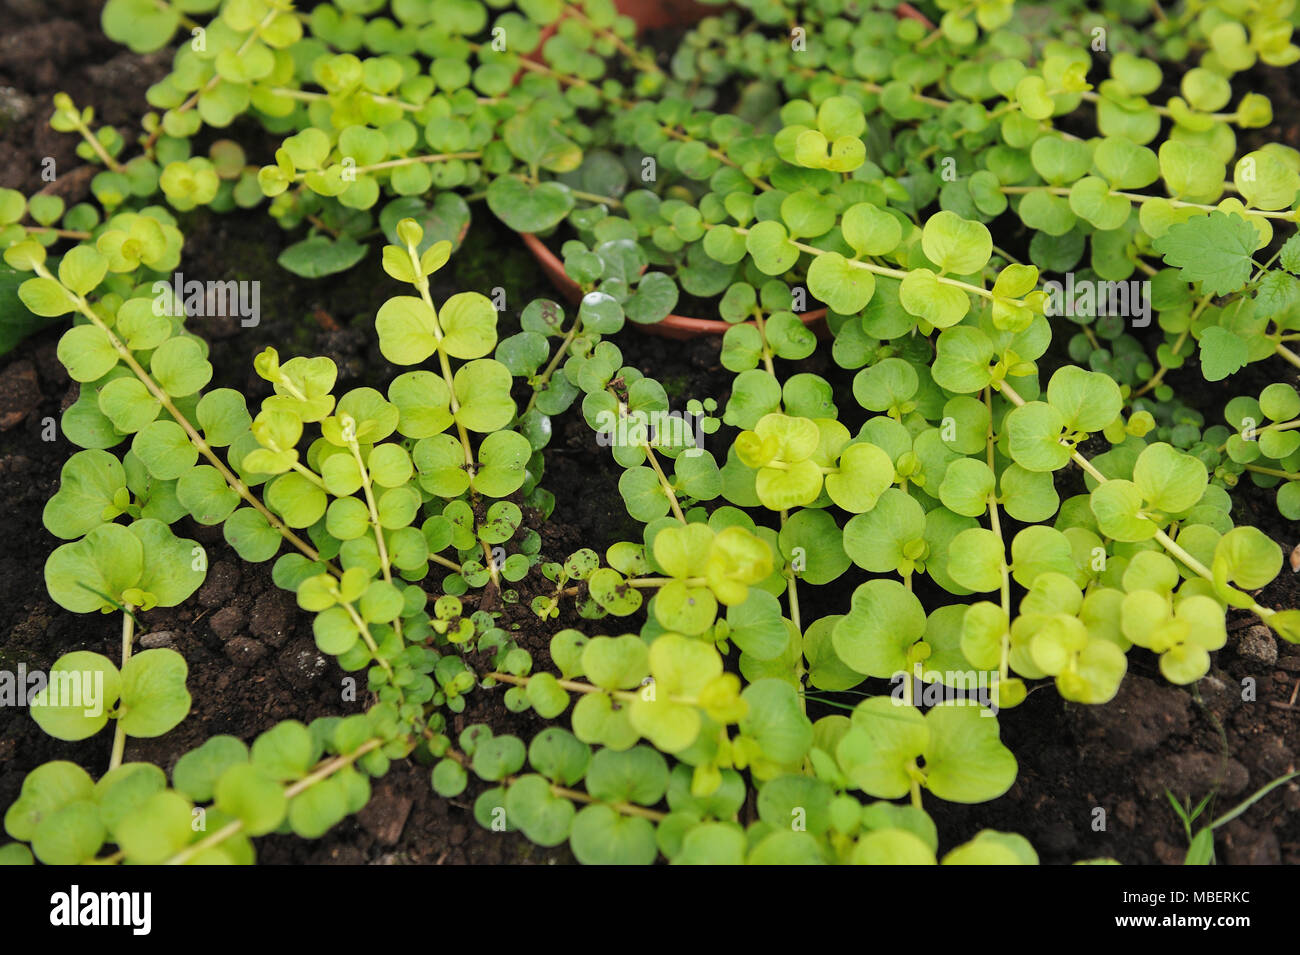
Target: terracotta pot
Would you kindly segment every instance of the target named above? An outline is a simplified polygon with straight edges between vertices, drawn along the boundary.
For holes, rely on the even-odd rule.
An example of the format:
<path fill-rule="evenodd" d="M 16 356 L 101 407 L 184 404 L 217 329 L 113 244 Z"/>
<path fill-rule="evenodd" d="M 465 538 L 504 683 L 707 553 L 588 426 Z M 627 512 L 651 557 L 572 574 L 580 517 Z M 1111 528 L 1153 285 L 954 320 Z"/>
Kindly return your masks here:
<path fill-rule="evenodd" d="M 909 3 L 901 2 L 896 8 L 896 12 L 900 18 L 907 18 L 916 20 L 932 30 L 935 28 L 935 24 L 931 21 L 923 14 Z"/>
<path fill-rule="evenodd" d="M 533 51 L 522 56 L 522 60 L 544 65 L 542 54 L 543 45 L 558 31 L 559 19 L 541 28 L 539 45 Z M 513 83 L 517 86 L 528 71 L 526 67 L 520 66 L 513 78 Z M 566 7 L 564 16 L 567 16 L 567 12 L 570 8 Z"/>
<path fill-rule="evenodd" d="M 676 25 L 691 25 L 712 14 L 716 14 L 725 8 L 717 6 L 708 6 L 689 0 L 615 0 L 614 5 L 619 13 L 629 17 L 636 23 L 638 32 Z M 559 19 L 542 28 L 538 47 L 531 53 L 524 55 L 524 59 L 540 63 L 542 46 L 557 32 L 560 21 L 572 14 L 572 8 L 566 6 Z M 517 83 L 523 72 L 522 68 L 514 79 Z"/>
<path fill-rule="evenodd" d="M 716 5 L 706 5 L 689 0 L 614 0 L 614 5 L 620 14 L 630 17 L 636 22 L 640 30 L 663 28 L 661 27 L 693 24 L 706 17 L 720 12 L 727 8 Z M 902 2 L 895 8 L 899 16 L 918 20 L 932 29 L 934 25 L 912 5 Z"/>
<path fill-rule="evenodd" d="M 662 337 L 683 340 L 711 334 L 722 334 L 732 325 L 728 322 L 670 314 L 658 323 L 650 324 L 628 323 L 640 331 Z M 565 273 L 562 262 L 536 234 L 520 233 L 521 237 L 554 287 L 573 304 L 579 303 L 583 295 L 581 287 Z M 802 320 L 822 338 L 829 334 L 824 321 L 827 309 L 822 309 L 801 314 Z"/>
<path fill-rule="evenodd" d="M 689 0 L 614 0 L 619 12 L 635 19 L 639 30 L 658 28 L 667 25 L 692 23 L 722 9 L 716 6 L 707 7 Z M 732 325 L 720 320 L 699 318 L 670 314 L 658 324 L 631 324 L 644 333 L 683 341 L 705 335 L 721 335 Z M 521 232 L 521 237 L 554 287 L 572 303 L 576 304 L 583 298 L 581 288 L 565 273 L 562 262 L 536 235 Z M 822 308 L 799 315 L 803 322 L 822 338 L 830 337 L 825 320 L 827 309 Z M 896 8 L 898 17 L 913 19 L 933 29 L 931 21 L 905 1 Z"/>
<path fill-rule="evenodd" d="M 689 0 L 614 0 L 614 5 L 618 12 L 633 19 L 641 30 L 693 24 L 706 17 L 721 12 L 724 8 L 717 5 L 706 5 Z"/>

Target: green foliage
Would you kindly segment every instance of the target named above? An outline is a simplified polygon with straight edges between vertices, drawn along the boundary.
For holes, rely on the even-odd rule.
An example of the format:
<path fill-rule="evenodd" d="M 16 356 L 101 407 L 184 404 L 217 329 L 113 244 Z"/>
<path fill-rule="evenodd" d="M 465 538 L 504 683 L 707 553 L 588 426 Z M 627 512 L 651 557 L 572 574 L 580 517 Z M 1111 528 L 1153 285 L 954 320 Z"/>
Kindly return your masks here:
<path fill-rule="evenodd" d="M 1064 700 L 1100 706 L 1116 696 L 1136 645 L 1173 684 L 1194 684 L 1226 641 L 1226 608 L 1253 612 L 1286 639 L 1300 642 L 1300 612 L 1257 603 L 1282 566 L 1282 548 L 1256 527 L 1234 526 L 1231 490 L 1248 473 L 1290 520 L 1300 517 L 1300 396 L 1286 380 L 1228 401 L 1216 426 L 1164 380 L 1175 368 L 1225 383 L 1249 363 L 1299 362 L 1300 254 L 1294 234 L 1300 155 L 1275 143 L 1240 153 L 1235 130 L 1269 126 L 1272 107 L 1256 92 L 1231 103 L 1235 74 L 1300 59 L 1285 18 L 1228 4 L 1151 18 L 1142 6 L 1107 13 L 1117 53 L 1094 58 L 1082 8 L 1067 2 L 1020 19 L 1013 3 L 945 4 L 936 30 L 845 5 L 741 0 L 685 33 L 665 70 L 608 1 L 426 4 L 336 0 L 298 15 L 282 0 L 109 0 L 102 28 L 137 53 L 164 49 L 200 24 L 204 42 L 179 42 L 132 144 L 60 93 L 50 126 L 79 137 L 97 207 L 0 189 L 0 349 L 43 323 L 63 323 L 56 354 L 80 389 L 61 426 L 75 446 L 42 516 L 59 543 L 44 568 L 50 596 L 70 613 L 121 613 L 122 660 L 80 650 L 60 656 L 32 715 L 55 738 L 86 740 L 114 721 L 109 769 L 99 781 L 64 761 L 34 769 L 5 818 L 3 861 L 252 862 L 251 837 L 284 831 L 315 839 L 362 806 L 393 758 L 417 757 L 440 796 L 472 799 L 477 820 L 594 863 L 1036 864 L 1023 837 L 986 830 L 942 855 L 927 805 L 998 799 L 1017 776 L 998 721 L 1049 678 Z M 243 559 L 263 563 L 311 618 L 316 647 L 366 682 L 366 713 L 276 725 L 250 743 L 220 735 L 182 757 L 171 774 L 123 759 L 127 737 L 161 736 L 187 716 L 186 663 L 175 651 L 133 649 L 139 616 L 184 602 L 204 581 L 206 550 L 171 529 L 183 517 L 216 528 Z M 379 352 L 400 373 L 343 391 L 332 359 L 262 352 L 252 366 L 271 391 L 257 404 L 213 382 L 206 344 L 155 281 L 179 267 L 183 243 L 175 214 L 263 203 L 292 238 L 278 265 L 308 279 L 347 270 L 372 255 L 404 290 L 372 305 Z M 544 522 L 572 507 L 542 487 L 555 419 L 576 407 L 612 460 L 632 531 L 600 552 L 543 553 Z M 511 230 L 543 236 L 577 290 L 571 310 L 545 299 L 507 308 L 491 288 L 434 296 L 480 201 Z M 734 376 L 725 396 L 687 397 L 641 371 L 623 327 L 665 322 L 686 295 L 728 323 L 718 362 Z M 623 618 L 611 635 L 561 628 L 544 651 L 502 622 L 502 605 L 527 605 L 542 629 L 570 603 L 583 621 Z M 484 724 L 450 727 L 484 691 L 548 724 L 529 741 Z M 253 122 L 275 138 L 273 161 L 253 168 L 240 144 L 199 133 Z M 812 618 L 808 587 L 852 594 L 845 612 Z M 792 48 L 785 23 L 805 25 L 821 50 Z M 848 715 L 808 717 L 809 689 Z M 824 306 L 827 344 L 799 316 Z M 738 821 L 751 792 L 758 819 Z"/>

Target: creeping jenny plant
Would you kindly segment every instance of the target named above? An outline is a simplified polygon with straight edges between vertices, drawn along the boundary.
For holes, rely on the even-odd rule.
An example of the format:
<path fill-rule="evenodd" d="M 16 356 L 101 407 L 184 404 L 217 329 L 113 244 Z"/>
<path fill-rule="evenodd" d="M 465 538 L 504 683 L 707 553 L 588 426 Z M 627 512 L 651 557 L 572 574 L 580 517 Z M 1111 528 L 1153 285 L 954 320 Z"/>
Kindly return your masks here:
<path fill-rule="evenodd" d="M 1300 515 L 1300 398 L 1293 384 L 1300 327 L 1299 153 L 1250 133 L 1272 122 L 1267 97 L 1232 91 L 1236 73 L 1300 59 L 1281 7 L 1190 3 L 1153 20 L 1145 6 L 1107 12 L 1108 50 L 1088 44 L 1100 17 L 1071 2 L 1019 19 L 1010 2 L 936 4 L 937 27 L 840 0 L 745 0 L 690 29 L 667 59 L 641 48 L 609 0 L 336 0 L 300 14 L 285 0 L 108 0 L 103 28 L 137 52 L 179 44 L 135 141 L 94 125 L 94 111 L 57 96 L 51 125 L 80 137 L 97 206 L 0 191 L 0 244 L 34 316 L 65 322 L 57 354 L 81 389 L 61 428 L 75 445 L 44 519 L 59 544 L 45 567 L 50 595 L 70 612 L 122 615 L 121 661 L 77 650 L 54 665 L 103 680 L 103 713 L 41 703 L 32 713 L 48 734 L 77 741 L 115 723 L 109 765 L 98 780 L 68 761 L 34 769 L 5 818 L 5 861 L 251 862 L 251 836 L 287 829 L 313 839 L 362 806 L 393 758 L 424 760 L 439 795 L 472 794 L 477 819 L 592 862 L 1036 863 L 1034 848 L 1014 833 L 938 833 L 928 809 L 1001 797 L 1019 768 L 999 731 L 1035 681 L 1078 703 L 1103 705 L 1117 693 L 1132 655 L 1151 652 L 1168 681 L 1190 685 L 1208 672 L 1230 610 L 1253 613 L 1288 640 L 1300 641 L 1300 611 L 1262 606 L 1256 595 L 1281 569 L 1282 551 L 1263 531 L 1234 524 L 1230 491 L 1244 478 L 1274 488 L 1282 516 Z M 202 583 L 207 554 L 171 528 L 186 520 L 216 527 L 244 561 L 264 563 L 311 617 L 316 646 L 367 681 L 366 713 L 278 725 L 251 742 L 219 735 L 181 758 L 171 773 L 124 760 L 126 737 L 165 734 L 189 711 L 185 662 L 172 650 L 133 651 L 138 615 L 184 601 Z M 181 263 L 179 214 L 260 206 L 284 228 L 310 231 L 287 248 L 279 264 L 306 277 L 347 269 L 375 251 L 402 292 L 374 305 L 379 352 L 401 372 L 340 394 L 332 360 L 264 351 L 251 361 L 273 392 L 258 406 L 214 382 L 206 344 L 151 287 Z M 429 277 L 448 266 L 478 203 L 514 230 L 545 235 L 583 295 L 574 309 L 540 298 L 505 318 L 485 289 L 436 298 Z M 543 470 L 556 416 L 579 412 L 609 454 L 635 534 L 600 551 L 543 554 L 539 524 L 576 505 L 545 490 Z M 665 386 L 640 371 L 624 325 L 660 322 L 685 294 L 709 302 L 729 325 L 719 353 L 730 387 L 673 409 Z M 1215 383 L 1259 362 L 1290 378 L 1229 401 L 1213 425 L 1164 379 L 1186 365 Z M 482 692 L 551 723 L 529 741 L 482 723 L 451 723 Z M 528 652 L 500 622 L 502 605 L 525 604 L 549 638 L 548 654 Z M 205 133 L 256 120 L 280 143 L 269 156 Z M 827 305 L 825 341 L 798 316 Z M 590 623 L 579 629 L 552 623 L 569 607 Z M 205 832 L 189 826 L 196 805 L 209 807 Z"/>

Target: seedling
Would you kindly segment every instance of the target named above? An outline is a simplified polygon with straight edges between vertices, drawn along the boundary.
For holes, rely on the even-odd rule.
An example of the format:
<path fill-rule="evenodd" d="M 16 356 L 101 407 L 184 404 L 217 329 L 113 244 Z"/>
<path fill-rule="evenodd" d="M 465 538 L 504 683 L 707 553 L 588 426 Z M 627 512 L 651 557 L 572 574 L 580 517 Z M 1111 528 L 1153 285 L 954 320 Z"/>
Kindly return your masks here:
<path fill-rule="evenodd" d="M 1241 815 L 1270 792 L 1295 778 L 1299 773 L 1290 773 L 1271 781 L 1232 809 L 1207 825 L 1193 831 L 1196 821 L 1207 809 L 1215 797 L 1215 792 L 1208 793 L 1193 809 L 1189 799 L 1186 804 L 1180 804 L 1172 792 L 1166 790 L 1166 796 L 1183 825 L 1190 846 L 1184 861 L 1184 865 L 1215 865 L 1214 831 Z"/>

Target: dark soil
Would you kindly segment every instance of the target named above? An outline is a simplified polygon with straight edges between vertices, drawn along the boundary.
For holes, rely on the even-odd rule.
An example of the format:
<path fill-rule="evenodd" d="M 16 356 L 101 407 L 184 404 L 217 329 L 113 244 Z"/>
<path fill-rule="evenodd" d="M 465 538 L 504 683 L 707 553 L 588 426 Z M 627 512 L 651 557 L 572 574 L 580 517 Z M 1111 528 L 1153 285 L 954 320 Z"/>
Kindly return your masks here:
<path fill-rule="evenodd" d="M 1008 795 L 985 805 L 960 806 L 926 798 L 946 849 L 988 827 L 1025 834 L 1049 864 L 1108 856 L 1129 863 L 1181 863 L 1187 840 L 1164 792 L 1195 802 L 1213 791 L 1215 815 L 1296 765 L 1300 742 L 1300 706 L 1291 707 L 1300 679 L 1300 648 L 1281 644 L 1252 618 L 1230 618 L 1230 643 L 1197 688 L 1171 687 L 1158 676 L 1151 655 L 1135 650 L 1118 699 L 1100 708 L 1064 704 L 1050 685 L 1034 688 L 1025 704 L 1002 715 L 1003 738 L 1021 763 L 1019 777 Z M 143 614 L 142 644 L 174 646 L 189 661 L 193 710 L 177 729 L 157 740 L 130 740 L 127 760 L 151 760 L 169 771 L 179 756 L 219 732 L 250 738 L 278 721 L 352 712 L 368 704 L 349 692 L 348 676 L 315 649 L 308 615 L 271 582 L 270 566 L 242 563 L 216 531 L 184 520 L 176 529 L 207 547 L 211 568 L 202 590 L 182 607 Z M 199 319 L 192 327 L 211 342 L 216 384 L 243 389 L 254 399 L 266 393 L 251 369 L 251 358 L 269 343 L 287 354 L 324 354 L 339 364 L 339 391 L 365 384 L 381 388 L 394 373 L 378 352 L 372 317 L 380 301 L 399 290 L 372 258 L 349 273 L 314 283 L 294 278 L 274 265 L 279 251 L 295 240 L 256 211 L 216 217 L 200 214 L 183 217 L 187 277 L 261 280 L 263 318 L 258 328 L 242 329 L 235 320 Z M 85 648 L 116 656 L 119 637 L 117 617 L 69 615 L 47 598 L 41 568 L 57 542 L 41 527 L 41 508 L 57 488 L 60 466 L 76 449 L 50 426 L 78 394 L 55 357 L 58 328 L 37 335 L 0 360 L 0 499 L 6 503 L 5 544 L 0 556 L 0 669 L 46 668 L 62 653 Z M 164 73 L 166 57 L 129 55 L 99 35 L 97 4 L 83 0 L 0 0 L 0 185 L 30 192 L 43 188 L 41 160 L 53 156 L 60 176 L 50 187 L 72 203 L 86 197 L 88 179 L 68 137 L 45 127 L 51 94 L 64 89 L 128 136 L 142 109 L 144 89 Z M 259 840 L 260 861 L 276 863 L 556 863 L 573 861 L 567 849 L 539 849 L 517 835 L 483 831 L 471 816 L 478 785 L 452 801 L 433 794 L 426 767 L 412 760 L 394 764 L 365 810 L 314 842 L 278 835 Z M 559 559 L 583 545 L 598 549 L 641 533 L 624 511 L 608 455 L 575 413 L 556 422 L 543 484 L 557 496 L 556 512 L 542 528 L 546 556 Z M 507 290 L 507 327 L 527 300 L 552 293 L 517 239 L 478 208 L 475 224 L 434 295 L 501 286 Z M 672 342 L 626 331 L 616 339 L 629 361 L 665 384 L 676 405 L 687 396 L 725 398 L 730 376 L 718 363 L 719 341 Z M 1288 784 L 1220 832 L 1220 858 L 1234 864 L 1300 862 L 1300 787 Z M 21 708 L 0 708 L 0 807 L 11 804 L 27 771 L 49 759 L 72 759 L 96 775 L 108 765 L 108 736 L 69 745 L 44 736 Z M 498 691 L 475 691 L 453 729 L 480 721 L 528 739 L 542 724 L 534 714 L 509 714 Z M 1270 492 L 1243 486 L 1236 493 L 1235 521 L 1262 527 L 1290 552 L 1296 532 L 1279 519 Z M 507 609 L 507 621 L 522 624 L 516 638 L 544 666 L 549 635 L 560 626 L 585 625 L 571 612 L 543 628 L 522 605 Z M 1300 146 L 1296 92 L 1281 81 L 1259 79 L 1280 120 L 1266 136 Z M 845 611 L 851 586 L 808 593 L 807 615 Z M 1261 603 L 1280 608 L 1299 606 L 1297 579 L 1288 574 L 1258 596 Z M 824 373 L 847 396 L 850 379 L 822 355 L 789 370 Z M 1233 381 L 1234 392 L 1257 392 L 1269 379 L 1256 365 Z M 1169 378 L 1176 388 L 1199 378 Z M 1208 394 L 1207 410 L 1224 396 Z"/>

